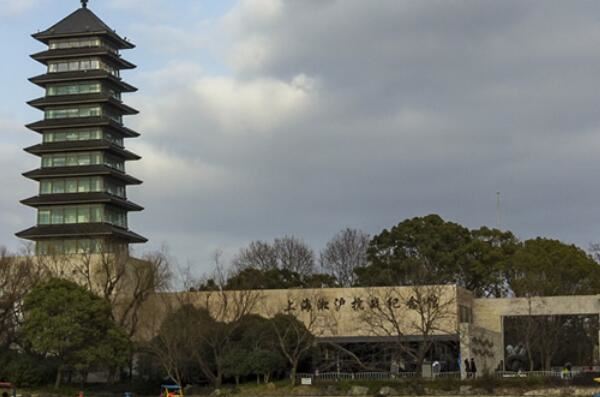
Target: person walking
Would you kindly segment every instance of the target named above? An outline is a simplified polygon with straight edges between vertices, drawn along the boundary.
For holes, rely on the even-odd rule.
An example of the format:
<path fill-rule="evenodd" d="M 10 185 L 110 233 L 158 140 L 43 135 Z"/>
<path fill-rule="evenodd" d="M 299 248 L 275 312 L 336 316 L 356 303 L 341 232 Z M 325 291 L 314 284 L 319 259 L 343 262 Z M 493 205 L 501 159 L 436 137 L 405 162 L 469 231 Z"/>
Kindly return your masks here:
<path fill-rule="evenodd" d="M 467 380 L 468 379 L 471 377 L 471 366 L 469 361 L 466 357 L 465 359 L 464 362 L 465 368 L 465 372 Z"/>
<path fill-rule="evenodd" d="M 473 358 L 471 358 L 470 363 L 471 376 L 472 378 L 476 378 L 477 368 L 475 362 Z"/>

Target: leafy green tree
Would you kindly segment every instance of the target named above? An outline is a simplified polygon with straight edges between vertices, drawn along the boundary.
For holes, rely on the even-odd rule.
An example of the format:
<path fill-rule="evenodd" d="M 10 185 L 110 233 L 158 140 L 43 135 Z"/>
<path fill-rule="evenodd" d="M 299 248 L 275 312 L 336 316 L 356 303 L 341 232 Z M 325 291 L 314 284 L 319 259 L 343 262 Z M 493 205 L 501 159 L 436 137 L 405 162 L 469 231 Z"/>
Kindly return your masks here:
<path fill-rule="evenodd" d="M 370 266 L 357 269 L 360 284 L 367 286 L 402 285 L 443 283 L 453 282 L 457 267 L 460 249 L 469 243 L 471 239 L 469 229 L 455 223 L 445 221 L 437 215 L 428 216 L 409 219 L 400 223 L 389 230 L 385 230 L 373 237 L 367 252 Z"/>
<path fill-rule="evenodd" d="M 600 286 L 600 267 L 596 261 L 584 251 L 574 245 L 569 245 L 556 240 L 540 238 L 524 241 L 524 243 L 511 258 L 506 270 L 508 285 L 515 295 L 520 297 L 529 296 L 545 296 L 591 294 L 596 294 Z"/>
<path fill-rule="evenodd" d="M 457 284 L 473 292 L 476 296 L 485 297 L 502 297 L 508 294 L 505 275 L 505 269 L 508 262 L 520 246 L 520 242 L 511 232 L 483 227 L 471 231 L 471 240 L 457 251 L 457 262 L 454 277 Z"/>
<path fill-rule="evenodd" d="M 90 366 L 95 364 L 107 366 L 123 364 L 128 356 L 129 342 L 121 330 L 117 328 L 112 319 L 110 303 L 72 282 L 59 279 L 52 279 L 34 288 L 24 299 L 24 319 L 22 327 L 22 338 L 25 345 L 38 354 L 59 361 L 55 381 L 55 387 L 59 388 L 64 369 L 75 369 L 85 375 Z"/>
<path fill-rule="evenodd" d="M 225 376 L 234 377 L 237 386 L 240 384 L 240 377 L 245 376 L 250 374 L 252 370 L 251 367 L 250 355 L 248 351 L 238 344 L 238 345 L 233 346 L 224 354 L 223 361 L 223 372 Z"/>
<path fill-rule="evenodd" d="M 233 343 L 236 348 L 245 352 L 246 356 L 246 374 L 255 374 L 259 383 L 261 375 L 265 383 L 269 381 L 271 374 L 276 371 L 286 367 L 286 360 L 281 353 L 276 334 L 274 332 L 269 320 L 257 315 L 248 315 L 241 319 L 239 329 Z"/>
<path fill-rule="evenodd" d="M 367 253 L 369 265 L 357 268 L 358 284 L 362 286 L 387 286 L 455 283 L 472 291 L 478 296 L 502 296 L 506 294 L 504 268 L 508 258 L 518 249 L 519 241 L 510 233 L 484 227 L 474 230 L 470 230 L 458 224 L 446 221 L 437 215 L 430 215 L 405 220 L 389 230 L 385 230 L 371 240 Z"/>

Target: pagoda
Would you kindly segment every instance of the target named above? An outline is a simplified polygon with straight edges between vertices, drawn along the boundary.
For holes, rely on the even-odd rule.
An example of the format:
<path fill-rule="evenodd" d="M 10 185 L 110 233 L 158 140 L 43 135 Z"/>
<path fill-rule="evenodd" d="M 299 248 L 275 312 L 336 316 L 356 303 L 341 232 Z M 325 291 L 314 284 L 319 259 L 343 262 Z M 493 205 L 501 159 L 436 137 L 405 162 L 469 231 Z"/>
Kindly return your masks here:
<path fill-rule="evenodd" d="M 39 194 L 21 202 L 37 210 L 37 225 L 21 232 L 16 236 L 36 242 L 36 255 L 63 255 L 128 251 L 129 244 L 147 242 L 145 238 L 128 229 L 128 212 L 144 209 L 127 199 L 127 186 L 143 183 L 126 173 L 126 162 L 141 159 L 137 155 L 125 149 L 124 139 L 139 137 L 138 133 L 124 126 L 123 116 L 138 114 L 136 110 L 123 103 L 121 95 L 137 89 L 121 80 L 120 71 L 136 67 L 121 57 L 120 51 L 134 48 L 133 44 L 110 28 L 87 7 L 87 0 L 82 0 L 80 8 L 50 28 L 31 36 L 48 47 L 45 51 L 34 54 L 32 58 L 47 67 L 47 72 L 29 80 L 45 90 L 45 96 L 27 103 L 44 112 L 44 119 L 26 126 L 41 135 L 41 143 L 24 150 L 40 158 L 41 166 L 22 175 L 39 183 Z"/>

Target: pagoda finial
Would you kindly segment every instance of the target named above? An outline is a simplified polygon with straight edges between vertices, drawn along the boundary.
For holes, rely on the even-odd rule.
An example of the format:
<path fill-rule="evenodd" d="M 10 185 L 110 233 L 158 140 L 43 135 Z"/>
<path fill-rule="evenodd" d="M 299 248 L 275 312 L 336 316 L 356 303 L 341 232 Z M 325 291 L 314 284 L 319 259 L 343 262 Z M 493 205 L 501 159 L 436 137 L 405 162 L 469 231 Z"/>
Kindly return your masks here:
<path fill-rule="evenodd" d="M 81 0 L 81 3 L 83 8 L 87 8 L 87 4 L 89 0 Z"/>

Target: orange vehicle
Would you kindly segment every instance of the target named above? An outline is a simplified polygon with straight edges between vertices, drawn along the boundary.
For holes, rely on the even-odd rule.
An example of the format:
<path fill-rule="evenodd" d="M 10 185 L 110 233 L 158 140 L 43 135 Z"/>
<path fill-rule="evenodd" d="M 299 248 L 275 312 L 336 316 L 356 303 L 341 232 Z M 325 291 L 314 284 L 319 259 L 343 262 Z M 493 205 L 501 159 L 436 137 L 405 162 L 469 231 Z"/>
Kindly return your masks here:
<path fill-rule="evenodd" d="M 183 391 L 181 387 L 177 385 L 163 385 L 161 386 L 162 392 L 161 397 L 183 397 Z"/>

